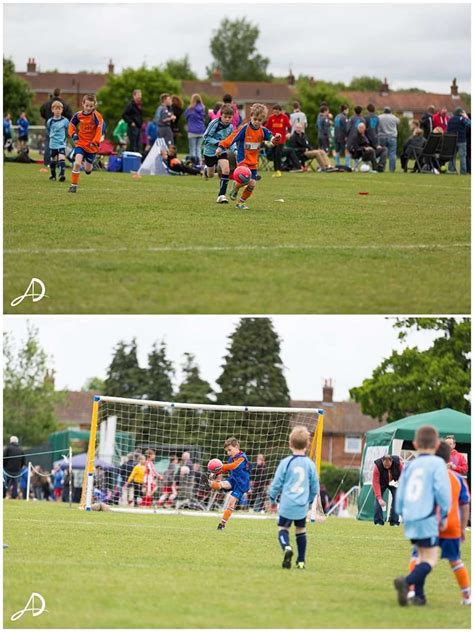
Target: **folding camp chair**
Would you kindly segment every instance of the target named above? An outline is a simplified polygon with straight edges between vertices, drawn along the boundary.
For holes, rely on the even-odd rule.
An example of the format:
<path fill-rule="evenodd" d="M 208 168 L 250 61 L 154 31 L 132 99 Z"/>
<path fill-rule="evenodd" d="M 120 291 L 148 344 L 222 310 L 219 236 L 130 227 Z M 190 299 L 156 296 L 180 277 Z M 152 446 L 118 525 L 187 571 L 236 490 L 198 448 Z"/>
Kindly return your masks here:
<path fill-rule="evenodd" d="M 444 134 L 442 137 L 442 141 L 441 146 L 439 150 L 438 160 L 441 165 L 451 161 L 454 163 L 456 157 L 457 151 L 457 134 Z"/>
<path fill-rule="evenodd" d="M 435 173 L 434 169 L 435 167 L 434 160 L 438 161 L 439 152 L 441 147 L 443 135 L 437 134 L 430 134 L 424 147 L 421 153 L 415 154 L 415 158 L 418 170 L 422 173 Z"/>

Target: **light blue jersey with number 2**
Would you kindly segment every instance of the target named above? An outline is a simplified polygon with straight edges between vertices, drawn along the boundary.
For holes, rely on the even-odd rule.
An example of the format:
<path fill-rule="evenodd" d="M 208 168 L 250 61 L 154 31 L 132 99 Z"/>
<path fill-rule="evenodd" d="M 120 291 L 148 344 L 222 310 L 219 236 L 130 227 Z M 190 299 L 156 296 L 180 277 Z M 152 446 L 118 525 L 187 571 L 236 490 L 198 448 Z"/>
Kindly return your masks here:
<path fill-rule="evenodd" d="M 279 515 L 291 520 L 299 520 L 304 518 L 315 497 L 319 492 L 319 482 L 314 462 L 309 457 L 302 455 L 291 455 L 280 462 L 269 490 L 269 497 L 275 503 L 280 495 Z"/>

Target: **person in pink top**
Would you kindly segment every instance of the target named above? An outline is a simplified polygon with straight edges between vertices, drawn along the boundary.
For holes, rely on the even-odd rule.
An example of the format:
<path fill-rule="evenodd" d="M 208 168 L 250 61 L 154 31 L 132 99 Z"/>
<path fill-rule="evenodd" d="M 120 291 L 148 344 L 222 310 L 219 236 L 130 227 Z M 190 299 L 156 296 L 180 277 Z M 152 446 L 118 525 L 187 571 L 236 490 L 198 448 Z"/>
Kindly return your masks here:
<path fill-rule="evenodd" d="M 446 442 L 451 448 L 450 458 L 448 464 L 448 468 L 457 473 L 463 476 L 466 476 L 468 472 L 468 464 L 464 456 L 455 449 L 456 443 L 454 435 L 450 435 L 445 438 Z"/>
<path fill-rule="evenodd" d="M 438 127 L 442 127 L 443 133 L 447 133 L 447 126 L 449 118 L 447 114 L 447 108 L 443 107 L 441 110 L 433 115 L 433 128 Z"/>
<path fill-rule="evenodd" d="M 215 119 L 220 117 L 221 112 L 220 111 L 223 104 L 222 102 L 216 102 L 213 107 L 213 108 L 208 110 L 208 114 L 209 122 Z"/>
<path fill-rule="evenodd" d="M 237 105 L 233 102 L 232 96 L 229 94 L 225 94 L 223 97 L 223 103 L 226 104 L 230 104 L 235 112 L 231 121 L 234 131 L 238 128 L 242 121 L 241 117 L 239 113 Z"/>

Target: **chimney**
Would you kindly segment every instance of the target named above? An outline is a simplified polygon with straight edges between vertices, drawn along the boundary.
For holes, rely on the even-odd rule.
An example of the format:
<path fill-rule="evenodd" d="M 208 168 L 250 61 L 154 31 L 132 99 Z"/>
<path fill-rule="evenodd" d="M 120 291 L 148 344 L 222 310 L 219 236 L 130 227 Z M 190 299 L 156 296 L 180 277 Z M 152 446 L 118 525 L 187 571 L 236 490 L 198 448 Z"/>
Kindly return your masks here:
<path fill-rule="evenodd" d="M 295 84 L 295 78 L 293 74 L 291 69 L 290 68 L 289 74 L 287 78 L 287 82 L 289 86 L 294 86 Z"/>
<path fill-rule="evenodd" d="M 114 65 L 111 59 L 110 58 L 108 65 L 108 74 L 114 74 Z"/>
<path fill-rule="evenodd" d="M 381 96 L 388 96 L 389 90 L 389 86 L 387 80 L 387 78 L 385 77 L 383 82 L 380 87 L 380 92 Z"/>
<path fill-rule="evenodd" d="M 27 67 L 27 74 L 37 74 L 36 65 L 36 60 L 33 58 L 28 58 Z"/>
<path fill-rule="evenodd" d="M 222 76 L 221 71 L 219 67 L 216 67 L 213 71 L 211 75 L 211 81 L 212 85 L 221 85 L 222 81 Z"/>
<path fill-rule="evenodd" d="M 454 99 L 460 99 L 460 97 L 458 93 L 458 88 L 456 80 L 454 77 L 453 82 L 450 88 L 451 92 L 451 97 Z"/>
<path fill-rule="evenodd" d="M 323 402 L 326 403 L 333 403 L 333 394 L 334 390 L 333 388 L 332 379 L 326 380 L 328 379 L 325 379 L 323 389 Z"/>

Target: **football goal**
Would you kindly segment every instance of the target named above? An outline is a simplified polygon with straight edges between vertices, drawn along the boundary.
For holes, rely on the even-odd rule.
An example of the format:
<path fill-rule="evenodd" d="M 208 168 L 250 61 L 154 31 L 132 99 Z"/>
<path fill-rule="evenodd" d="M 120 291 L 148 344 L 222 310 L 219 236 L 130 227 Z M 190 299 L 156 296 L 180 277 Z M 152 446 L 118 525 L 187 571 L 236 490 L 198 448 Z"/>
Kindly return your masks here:
<path fill-rule="evenodd" d="M 223 445 L 227 438 L 235 436 L 252 464 L 251 489 L 241 508 L 261 512 L 265 511 L 268 487 L 280 460 L 289 454 L 288 439 L 291 429 L 296 425 L 305 425 L 311 433 L 311 442 L 308 454 L 315 462 L 319 472 L 323 427 L 323 409 L 210 405 L 152 401 L 103 396 L 94 396 L 91 427 L 81 505 L 86 510 L 97 507 L 121 510 L 157 511 L 163 509 L 208 511 L 221 509 L 224 499 L 223 493 L 210 490 L 204 475 L 209 459 L 216 458 L 226 461 Z"/>

